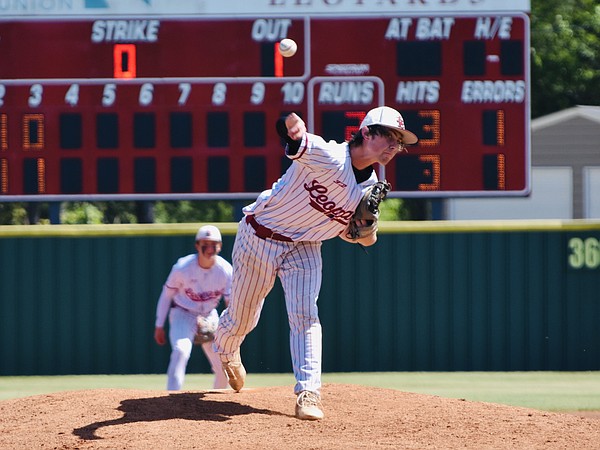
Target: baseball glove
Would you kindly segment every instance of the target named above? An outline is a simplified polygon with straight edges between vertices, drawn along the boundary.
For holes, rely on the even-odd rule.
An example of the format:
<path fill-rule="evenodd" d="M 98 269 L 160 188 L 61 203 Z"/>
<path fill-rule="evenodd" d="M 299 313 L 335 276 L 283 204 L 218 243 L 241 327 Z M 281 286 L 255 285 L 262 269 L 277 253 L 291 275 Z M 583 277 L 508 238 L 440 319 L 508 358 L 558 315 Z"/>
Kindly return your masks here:
<path fill-rule="evenodd" d="M 346 238 L 355 241 L 371 235 L 377 231 L 379 212 L 379 205 L 385 198 L 391 187 L 391 186 L 386 180 L 377 182 L 366 189 L 360 202 L 356 210 L 345 231 Z"/>
<path fill-rule="evenodd" d="M 214 341 L 214 335 L 218 325 L 218 320 L 216 321 L 211 320 L 210 318 L 199 315 L 197 319 L 198 328 L 194 340 L 194 345 L 200 345 L 204 343 Z"/>

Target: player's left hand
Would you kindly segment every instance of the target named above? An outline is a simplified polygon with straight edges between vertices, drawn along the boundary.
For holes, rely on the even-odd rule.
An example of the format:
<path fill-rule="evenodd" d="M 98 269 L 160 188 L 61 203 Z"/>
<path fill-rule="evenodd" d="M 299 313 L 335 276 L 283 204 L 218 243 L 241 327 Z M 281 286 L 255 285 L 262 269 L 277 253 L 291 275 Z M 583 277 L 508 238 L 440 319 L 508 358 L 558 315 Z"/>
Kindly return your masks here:
<path fill-rule="evenodd" d="M 374 185 L 370 186 L 364 191 L 363 196 L 355 212 L 346 229 L 342 234 L 344 240 L 351 242 L 357 242 L 363 245 L 371 245 L 376 242 L 376 233 L 378 229 L 379 209 L 379 205 L 385 198 L 392 186 L 385 180 L 376 182 Z"/>
<path fill-rule="evenodd" d="M 157 344 L 160 345 L 164 345 L 166 342 L 165 332 L 164 328 L 160 327 L 155 327 L 154 338 Z"/>

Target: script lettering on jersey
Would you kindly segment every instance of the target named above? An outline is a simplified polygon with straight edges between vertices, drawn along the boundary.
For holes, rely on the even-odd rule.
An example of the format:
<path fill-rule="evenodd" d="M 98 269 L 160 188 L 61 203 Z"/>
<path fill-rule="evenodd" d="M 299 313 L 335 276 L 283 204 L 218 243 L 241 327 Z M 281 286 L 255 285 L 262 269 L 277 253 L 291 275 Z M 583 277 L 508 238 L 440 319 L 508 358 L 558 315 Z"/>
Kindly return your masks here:
<path fill-rule="evenodd" d="M 318 180 L 313 180 L 311 184 L 304 184 L 304 187 L 310 196 L 310 205 L 318 211 L 324 214 L 331 219 L 346 225 L 354 213 L 354 211 L 347 211 L 342 208 L 338 207 L 334 201 L 331 201 L 327 195 L 328 191 L 327 187 L 319 183 Z"/>
<path fill-rule="evenodd" d="M 189 288 L 184 290 L 186 295 L 190 300 L 197 302 L 206 302 L 217 299 L 223 296 L 223 290 L 218 291 L 214 291 L 196 292 Z"/>
<path fill-rule="evenodd" d="M 155 19 L 150 20 L 96 20 L 92 26 L 91 41 L 96 43 L 103 42 L 156 42 L 158 39 L 158 33 L 160 25 L 160 21 Z"/>

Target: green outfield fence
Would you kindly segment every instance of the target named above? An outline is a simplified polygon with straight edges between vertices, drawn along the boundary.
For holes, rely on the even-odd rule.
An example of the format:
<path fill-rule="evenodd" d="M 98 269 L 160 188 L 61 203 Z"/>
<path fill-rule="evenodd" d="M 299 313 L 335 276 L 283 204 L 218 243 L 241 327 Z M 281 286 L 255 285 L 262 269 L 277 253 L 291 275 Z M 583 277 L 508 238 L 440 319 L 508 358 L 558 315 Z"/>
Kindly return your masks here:
<path fill-rule="evenodd" d="M 324 334 L 324 370 L 328 372 L 387 371 L 600 371 L 600 221 L 382 222 L 378 244 L 366 251 L 337 239 L 323 243 L 324 275 L 319 305 Z M 170 348 L 156 346 L 153 340 L 155 305 L 163 283 L 177 257 L 194 251 L 193 238 L 199 224 L 147 225 L 70 225 L 0 226 L 0 375 L 37 375 L 165 373 Z M 257 373 L 291 372 L 287 320 L 280 282 L 267 299 L 259 325 L 247 338 L 241 350 L 248 370 Z M 229 261 L 237 224 L 220 224 L 224 241 L 223 254 Z M 209 371 L 204 357 L 191 358 L 190 372 Z"/>

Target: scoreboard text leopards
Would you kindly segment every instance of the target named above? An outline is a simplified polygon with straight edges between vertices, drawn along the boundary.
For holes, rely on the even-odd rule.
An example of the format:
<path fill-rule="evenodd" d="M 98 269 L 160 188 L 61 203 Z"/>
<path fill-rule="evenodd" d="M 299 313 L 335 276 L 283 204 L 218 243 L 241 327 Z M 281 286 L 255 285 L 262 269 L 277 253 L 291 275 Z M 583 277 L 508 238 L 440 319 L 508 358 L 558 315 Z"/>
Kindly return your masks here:
<path fill-rule="evenodd" d="M 255 193 L 269 187 L 289 165 L 274 127 L 278 117 L 293 110 L 306 119 L 310 131 L 338 141 L 348 139 L 369 109 L 385 104 L 402 112 L 407 128 L 419 136 L 420 142 L 379 170 L 391 183 L 395 194 L 400 196 L 523 195 L 529 191 L 529 21 L 525 14 L 506 15 L 369 17 L 202 18 L 50 19 L 0 21 L 0 194 L 1 199 L 43 200 L 45 196 L 102 198 L 143 196 L 172 197 L 229 193 Z M 292 58 L 282 58 L 277 51 L 277 42 L 286 36 L 297 41 L 300 49 Z"/>

